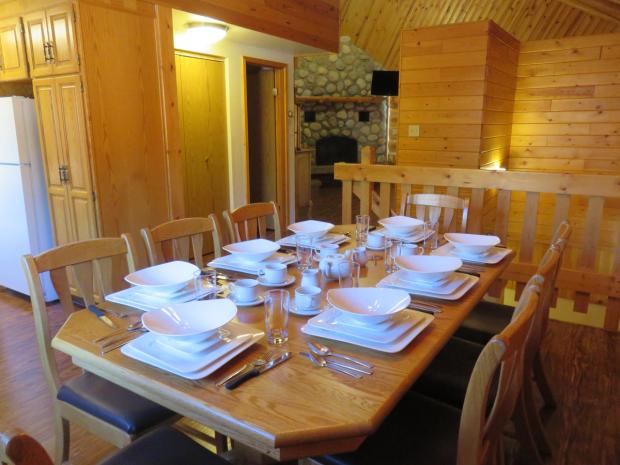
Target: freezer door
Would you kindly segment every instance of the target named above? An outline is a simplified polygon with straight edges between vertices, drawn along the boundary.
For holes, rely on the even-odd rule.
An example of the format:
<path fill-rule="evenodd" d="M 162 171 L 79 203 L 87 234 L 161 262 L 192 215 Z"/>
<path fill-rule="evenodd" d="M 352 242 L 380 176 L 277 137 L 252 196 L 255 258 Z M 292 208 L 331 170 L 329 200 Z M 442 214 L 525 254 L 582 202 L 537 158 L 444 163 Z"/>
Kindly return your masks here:
<path fill-rule="evenodd" d="M 4 97 L 0 99 L 0 164 L 19 164 L 20 162 L 16 130 L 16 126 L 13 101 L 13 97 Z"/>

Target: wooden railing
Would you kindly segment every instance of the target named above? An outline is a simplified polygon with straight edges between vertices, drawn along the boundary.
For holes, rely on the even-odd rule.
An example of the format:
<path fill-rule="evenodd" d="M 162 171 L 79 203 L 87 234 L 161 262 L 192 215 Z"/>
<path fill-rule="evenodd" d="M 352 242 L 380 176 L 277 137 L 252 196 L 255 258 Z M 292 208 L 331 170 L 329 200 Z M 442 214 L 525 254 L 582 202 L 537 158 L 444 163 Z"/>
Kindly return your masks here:
<path fill-rule="evenodd" d="M 493 233 L 517 252 L 517 256 L 503 277 L 504 281 L 493 289 L 493 296 L 498 297 L 507 281 L 515 281 L 517 292 L 535 271 L 537 261 L 547 245 L 552 232 L 562 220 L 569 219 L 575 230 L 569 245 L 573 249 L 564 261 L 557 283 L 559 291 L 570 296 L 574 302 L 573 312 L 586 313 L 590 302 L 605 304 L 604 328 L 617 332 L 620 320 L 620 176 L 579 174 L 542 173 L 388 165 L 369 164 L 367 153 L 362 164 L 335 164 L 334 178 L 342 181 L 342 223 L 347 224 L 352 222 L 354 199 L 359 198 L 359 213 L 386 217 L 397 211 L 402 194 L 416 191 L 443 192 L 470 198 L 468 232 Z"/>

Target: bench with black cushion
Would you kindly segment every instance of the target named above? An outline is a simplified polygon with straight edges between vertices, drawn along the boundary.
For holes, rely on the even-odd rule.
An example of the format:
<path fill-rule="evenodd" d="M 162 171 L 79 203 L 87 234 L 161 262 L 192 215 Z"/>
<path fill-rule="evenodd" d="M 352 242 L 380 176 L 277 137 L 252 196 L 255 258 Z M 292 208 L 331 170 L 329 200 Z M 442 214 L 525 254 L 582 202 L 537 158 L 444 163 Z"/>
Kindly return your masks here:
<path fill-rule="evenodd" d="M 163 427 L 147 434 L 103 461 L 98 465 L 230 465 L 227 461 L 211 452 L 180 432 L 170 427 Z"/>
<path fill-rule="evenodd" d="M 465 319 L 453 336 L 457 337 L 480 344 L 485 345 L 495 334 L 499 334 L 510 322 L 515 308 L 511 306 L 490 302 L 480 301 Z"/>
<path fill-rule="evenodd" d="M 460 410 L 420 394 L 410 393 L 402 399 L 378 430 L 365 441 L 355 452 L 321 456 L 312 459 L 323 465 L 372 465 L 387 464 L 392 465 L 455 464 L 457 457 L 457 447 L 460 419 Z"/>
<path fill-rule="evenodd" d="M 83 374 L 66 382 L 60 388 L 57 394 L 57 399 L 71 405 L 115 426 L 131 435 L 137 435 L 159 423 L 176 415 L 175 413 L 159 405 L 115 384 L 88 372 L 84 372 Z"/>

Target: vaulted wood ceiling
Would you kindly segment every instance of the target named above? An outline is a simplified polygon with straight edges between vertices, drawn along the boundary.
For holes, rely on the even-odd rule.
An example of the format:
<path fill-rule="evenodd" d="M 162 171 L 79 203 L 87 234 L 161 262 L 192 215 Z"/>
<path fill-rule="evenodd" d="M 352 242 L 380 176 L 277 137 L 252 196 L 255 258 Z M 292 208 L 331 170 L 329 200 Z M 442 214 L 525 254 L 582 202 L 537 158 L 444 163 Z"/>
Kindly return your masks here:
<path fill-rule="evenodd" d="M 620 32 L 620 0 L 340 0 L 340 34 L 350 36 L 354 42 L 387 68 L 396 69 L 398 65 L 401 30 L 422 27 L 490 19 L 522 41 L 616 32 Z"/>

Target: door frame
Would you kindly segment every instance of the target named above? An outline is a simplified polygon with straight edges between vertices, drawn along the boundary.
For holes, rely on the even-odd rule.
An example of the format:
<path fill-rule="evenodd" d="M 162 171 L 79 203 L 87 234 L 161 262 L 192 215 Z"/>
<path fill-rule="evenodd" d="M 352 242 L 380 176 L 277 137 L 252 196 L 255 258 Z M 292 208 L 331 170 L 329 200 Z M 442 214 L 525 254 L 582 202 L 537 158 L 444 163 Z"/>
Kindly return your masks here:
<path fill-rule="evenodd" d="M 242 72 L 243 84 L 244 141 L 244 171 L 246 179 L 246 203 L 250 203 L 250 174 L 248 117 L 247 98 L 247 64 L 274 68 L 275 82 L 275 87 L 277 91 L 275 106 L 276 119 L 275 123 L 276 133 L 276 203 L 279 207 L 281 221 L 288 225 L 289 215 L 289 197 L 288 193 L 289 179 L 288 169 L 289 165 L 288 156 L 288 120 L 287 116 L 288 100 L 288 64 L 279 62 L 245 56 L 243 56 Z"/>

